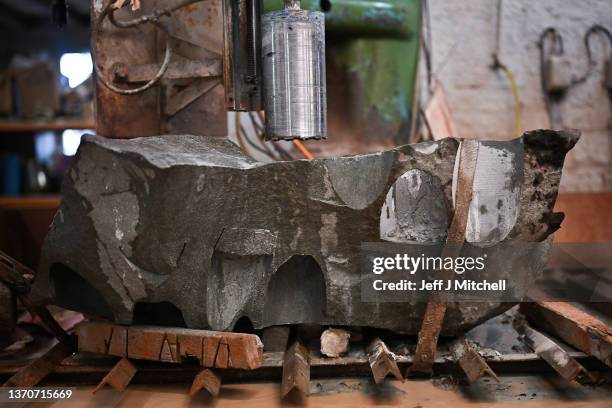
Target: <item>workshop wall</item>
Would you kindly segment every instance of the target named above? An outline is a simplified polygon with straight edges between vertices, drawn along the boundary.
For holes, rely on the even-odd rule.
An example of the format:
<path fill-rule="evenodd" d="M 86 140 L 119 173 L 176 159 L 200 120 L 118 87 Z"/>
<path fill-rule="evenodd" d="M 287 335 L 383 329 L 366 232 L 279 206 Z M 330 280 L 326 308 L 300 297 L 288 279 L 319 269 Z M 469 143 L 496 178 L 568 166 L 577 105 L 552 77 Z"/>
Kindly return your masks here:
<path fill-rule="evenodd" d="M 434 75 L 444 86 L 454 121 L 461 136 L 482 139 L 511 139 L 514 132 L 514 101 L 509 81 L 501 70 L 491 70 L 492 58 L 496 42 L 497 0 L 429 0 L 429 6 L 432 46 L 432 62 Z M 588 64 L 583 37 L 592 24 L 600 24 L 612 31 L 612 0 L 582 0 L 578 8 L 574 0 L 506 0 L 502 3 L 499 59 L 510 68 L 517 81 L 522 107 L 522 130 L 552 127 L 546 109 L 540 81 L 540 60 L 538 42 L 541 32 L 548 27 L 555 27 L 563 37 L 565 55 L 571 59 L 573 75 L 579 77 L 586 71 Z M 611 50 L 601 36 L 595 35 L 591 42 L 597 65 L 591 76 L 584 83 L 571 87 L 560 103 L 561 127 L 579 129 L 584 135 L 575 149 L 568 155 L 562 182 L 562 191 L 606 191 L 612 189 L 611 154 L 612 146 L 610 129 L 611 115 L 610 97 L 603 85 L 605 60 L 610 57 Z"/>

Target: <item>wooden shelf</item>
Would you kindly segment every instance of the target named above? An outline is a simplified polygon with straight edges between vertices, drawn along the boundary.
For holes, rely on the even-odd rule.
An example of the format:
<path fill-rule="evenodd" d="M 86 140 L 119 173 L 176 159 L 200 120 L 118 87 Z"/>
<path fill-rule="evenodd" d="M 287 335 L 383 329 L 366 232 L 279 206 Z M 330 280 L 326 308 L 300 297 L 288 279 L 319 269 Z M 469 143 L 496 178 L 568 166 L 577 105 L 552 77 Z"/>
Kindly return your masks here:
<path fill-rule="evenodd" d="M 59 195 L 48 195 L 44 196 L 20 196 L 10 197 L 0 196 L 0 210 L 5 209 L 55 209 L 59 207 L 61 199 Z"/>
<path fill-rule="evenodd" d="M 15 133 L 32 132 L 52 130 L 79 129 L 95 129 L 95 123 L 90 120 L 68 119 L 57 119 L 59 120 L 47 121 L 24 121 L 4 120 L 0 120 L 0 133 Z"/>

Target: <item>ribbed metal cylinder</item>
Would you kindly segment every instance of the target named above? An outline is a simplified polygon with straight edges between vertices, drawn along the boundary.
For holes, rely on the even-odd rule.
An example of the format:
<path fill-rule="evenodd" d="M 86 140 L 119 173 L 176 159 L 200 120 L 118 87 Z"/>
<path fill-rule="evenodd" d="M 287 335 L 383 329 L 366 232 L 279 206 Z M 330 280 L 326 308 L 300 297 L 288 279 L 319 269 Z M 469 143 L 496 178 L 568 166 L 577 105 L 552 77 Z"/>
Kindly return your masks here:
<path fill-rule="evenodd" d="M 323 13 L 288 8 L 282 11 L 266 13 L 262 19 L 262 41 L 264 104 L 266 123 L 266 137 L 271 140 L 310 139 L 321 139 L 326 137 L 326 101 L 324 17 Z"/>

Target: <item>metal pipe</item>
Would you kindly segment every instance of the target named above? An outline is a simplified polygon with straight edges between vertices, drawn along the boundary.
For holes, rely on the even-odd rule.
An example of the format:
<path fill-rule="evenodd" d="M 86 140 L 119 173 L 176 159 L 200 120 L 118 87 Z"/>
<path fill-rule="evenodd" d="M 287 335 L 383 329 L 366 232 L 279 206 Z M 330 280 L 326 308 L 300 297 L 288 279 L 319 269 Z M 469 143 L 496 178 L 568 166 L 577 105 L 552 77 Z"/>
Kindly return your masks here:
<path fill-rule="evenodd" d="M 412 8 L 409 3 L 404 0 L 301 0 L 301 7 L 304 10 L 325 12 L 325 25 L 328 32 L 364 37 L 407 38 L 418 34 L 418 27 L 414 27 L 409 24 L 412 19 L 412 14 L 419 12 L 418 8 Z M 284 9 L 284 1 L 296 1 L 294 0 L 264 0 L 264 12 L 280 10 Z"/>
<path fill-rule="evenodd" d="M 248 56 L 248 77 L 247 82 L 251 82 L 255 86 L 259 86 L 258 82 L 261 77 L 261 67 L 260 63 L 261 59 L 261 0 L 249 0 L 248 7 L 249 16 L 247 20 L 248 28 L 248 45 L 250 49 Z"/>

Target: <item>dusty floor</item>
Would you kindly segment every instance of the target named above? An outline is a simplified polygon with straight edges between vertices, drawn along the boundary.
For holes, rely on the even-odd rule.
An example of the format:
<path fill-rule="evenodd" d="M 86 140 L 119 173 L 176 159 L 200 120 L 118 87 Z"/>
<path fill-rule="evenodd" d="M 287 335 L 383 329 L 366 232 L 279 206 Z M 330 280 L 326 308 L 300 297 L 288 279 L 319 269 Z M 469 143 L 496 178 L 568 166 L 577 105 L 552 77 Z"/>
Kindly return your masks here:
<path fill-rule="evenodd" d="M 284 403 L 279 402 L 279 385 L 275 383 L 228 384 L 223 386 L 220 397 L 214 400 L 206 397 L 204 392 L 192 399 L 187 394 L 189 386 L 185 384 L 169 385 L 131 385 L 123 395 L 107 388 L 92 396 L 92 386 L 78 387 L 76 397 L 67 402 L 50 404 L 29 404 L 28 407 L 179 407 L 187 406 L 246 407 L 304 406 L 315 407 L 353 408 L 371 406 L 384 407 L 388 406 L 417 408 L 482 406 L 505 407 L 610 407 L 612 403 L 612 386 L 586 387 L 567 384 L 555 377 L 533 376 L 505 376 L 500 384 L 486 378 L 473 387 L 457 387 L 448 379 L 409 381 L 402 383 L 393 380 L 377 390 L 367 379 L 328 380 L 311 381 L 312 397 L 302 399 L 292 394 Z"/>

